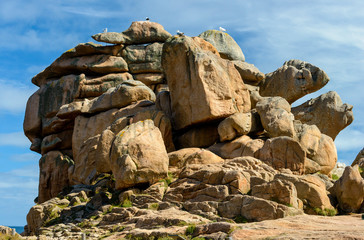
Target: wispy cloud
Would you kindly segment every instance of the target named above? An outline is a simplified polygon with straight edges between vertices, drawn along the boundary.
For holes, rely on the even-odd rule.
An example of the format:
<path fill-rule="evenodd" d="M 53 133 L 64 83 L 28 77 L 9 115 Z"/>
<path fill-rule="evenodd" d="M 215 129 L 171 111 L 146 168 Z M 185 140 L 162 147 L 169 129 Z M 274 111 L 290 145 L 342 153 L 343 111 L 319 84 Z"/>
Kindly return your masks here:
<path fill-rule="evenodd" d="M 37 162 L 37 160 L 39 160 L 41 156 L 40 154 L 34 153 L 30 152 L 32 153 L 15 154 L 10 157 L 11 160 L 17 162 Z"/>
<path fill-rule="evenodd" d="M 29 86 L 27 86 L 18 82 L 15 84 L 10 82 L 12 81 L 8 80 L 0 80 L 0 89 L 2 89 L 2 94 L 0 94 L 0 111 L 6 112 L 13 113 L 25 112 L 25 109 L 28 98 L 36 91 L 36 87 L 34 86 L 27 85 Z"/>
<path fill-rule="evenodd" d="M 29 147 L 30 143 L 30 142 L 26 137 L 23 132 L 14 132 L 10 133 L 0 133 L 0 146 L 8 146 L 25 147 Z"/>

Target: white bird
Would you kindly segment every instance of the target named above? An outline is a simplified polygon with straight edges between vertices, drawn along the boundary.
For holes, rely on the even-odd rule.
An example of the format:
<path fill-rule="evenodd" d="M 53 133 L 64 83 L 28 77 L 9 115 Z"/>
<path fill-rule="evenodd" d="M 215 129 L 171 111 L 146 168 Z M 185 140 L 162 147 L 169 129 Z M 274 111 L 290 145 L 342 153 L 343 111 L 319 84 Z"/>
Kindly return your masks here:
<path fill-rule="evenodd" d="M 226 29 L 221 27 L 219 27 L 219 30 L 223 32 L 226 32 Z"/>
<path fill-rule="evenodd" d="M 177 34 L 180 36 L 184 36 L 184 33 L 179 30 L 177 30 Z"/>
<path fill-rule="evenodd" d="M 148 17 L 146 17 L 146 21 L 149 21 L 151 19 Z"/>
<path fill-rule="evenodd" d="M 104 30 L 103 28 L 103 33 L 105 33 L 109 30 L 106 28 Z"/>

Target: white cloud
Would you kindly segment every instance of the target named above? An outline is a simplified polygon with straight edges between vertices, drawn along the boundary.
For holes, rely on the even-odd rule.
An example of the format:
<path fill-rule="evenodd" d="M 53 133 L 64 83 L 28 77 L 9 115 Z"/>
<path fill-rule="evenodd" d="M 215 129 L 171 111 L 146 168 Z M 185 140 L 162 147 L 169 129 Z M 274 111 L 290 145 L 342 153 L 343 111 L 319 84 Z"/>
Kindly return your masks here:
<path fill-rule="evenodd" d="M 32 162 L 36 161 L 40 159 L 41 155 L 36 153 L 30 152 L 31 153 L 16 154 L 12 155 L 10 159 L 17 162 Z"/>
<path fill-rule="evenodd" d="M 364 132 L 362 129 L 358 130 L 352 129 L 345 129 L 339 134 L 335 140 L 335 143 L 338 151 L 355 151 L 357 154 L 364 146 L 364 141 L 363 143 L 364 136 Z"/>
<path fill-rule="evenodd" d="M 0 146 L 11 146 L 24 147 L 28 147 L 30 146 L 30 142 L 26 137 L 23 132 L 14 132 L 10 133 L 0 133 Z"/>
<path fill-rule="evenodd" d="M 0 111 L 4 112 L 15 113 L 25 112 L 25 109 L 28 98 L 35 92 L 37 88 L 34 86 L 27 86 L 18 82 L 16 83 L 18 84 L 13 84 L 10 80 L 4 81 L 6 80 L 0 80 L 0 89 L 2 89 L 2 93 L 0 95 Z"/>

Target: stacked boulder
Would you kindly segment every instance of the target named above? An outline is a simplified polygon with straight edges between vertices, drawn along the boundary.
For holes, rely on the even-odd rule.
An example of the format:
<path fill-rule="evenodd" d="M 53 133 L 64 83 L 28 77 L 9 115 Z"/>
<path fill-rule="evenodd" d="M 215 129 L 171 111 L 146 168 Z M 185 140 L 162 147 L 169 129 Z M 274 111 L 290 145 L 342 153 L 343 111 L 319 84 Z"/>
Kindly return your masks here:
<path fill-rule="evenodd" d="M 273 219 L 301 213 L 316 213 L 334 210 L 328 195 L 327 176 L 337 163 L 337 154 L 333 140 L 339 132 L 353 121 L 352 106 L 342 103 L 336 92 L 330 92 L 292 109 L 291 104 L 298 99 L 323 87 L 330 80 L 325 72 L 312 64 L 298 60 L 290 60 L 274 72 L 265 74 L 252 64 L 245 62 L 245 56 L 236 42 L 225 32 L 209 30 L 196 37 L 169 34 L 160 24 L 148 21 L 135 22 L 123 33 L 106 32 L 94 35 L 94 40 L 111 44 L 105 46 L 92 43 L 80 44 L 66 52 L 31 81 L 40 88 L 28 100 L 24 124 L 24 133 L 32 141 L 31 150 L 41 153 L 38 204 L 28 215 L 28 234 L 37 234 L 47 218 L 38 221 L 42 209 L 56 209 L 44 207 L 48 204 L 58 204 L 55 196 L 71 209 L 73 205 L 66 199 L 75 199 L 73 195 L 82 193 L 89 211 L 82 209 L 81 219 L 96 215 L 91 210 L 102 211 L 111 200 L 118 199 L 119 204 L 128 199 L 139 209 L 156 202 L 166 210 L 172 207 L 202 216 L 208 221 L 242 218 L 252 221 Z M 116 196 L 100 195 L 100 176 L 110 176 L 109 190 Z M 67 222 L 75 221 L 60 209 L 56 212 Z M 99 224 L 114 223 L 108 214 L 100 219 Z M 173 175 L 172 183 L 165 180 Z M 91 202 L 99 202 L 95 208 Z M 167 185 L 160 184 L 163 178 Z"/>

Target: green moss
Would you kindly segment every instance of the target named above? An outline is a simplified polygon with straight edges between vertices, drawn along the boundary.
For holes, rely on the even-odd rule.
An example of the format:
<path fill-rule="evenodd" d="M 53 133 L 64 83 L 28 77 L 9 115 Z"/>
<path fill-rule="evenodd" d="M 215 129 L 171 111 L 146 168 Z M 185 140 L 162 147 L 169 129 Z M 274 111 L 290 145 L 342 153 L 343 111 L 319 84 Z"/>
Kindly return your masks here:
<path fill-rule="evenodd" d="M 335 216 L 337 213 L 336 209 L 328 209 L 326 208 L 322 210 L 323 209 L 317 208 L 312 209 L 314 210 L 316 214 L 324 216 Z"/>
<path fill-rule="evenodd" d="M 339 179 L 338 175 L 334 174 L 332 174 L 332 179 L 334 180 L 338 180 Z"/>
<path fill-rule="evenodd" d="M 157 203 L 152 203 L 151 206 L 150 204 L 148 208 L 152 210 L 158 210 L 159 206 L 159 204 Z"/>
<path fill-rule="evenodd" d="M 247 219 L 243 216 L 241 215 L 239 215 L 235 217 L 234 220 L 236 223 L 248 223 L 248 219 Z"/>
<path fill-rule="evenodd" d="M 190 224 L 186 229 L 185 234 L 188 235 L 193 235 L 193 234 L 196 229 L 196 225 L 194 224 Z"/>
<path fill-rule="evenodd" d="M 132 207 L 132 203 L 129 199 L 125 199 L 123 203 L 122 202 L 122 207 Z"/>

